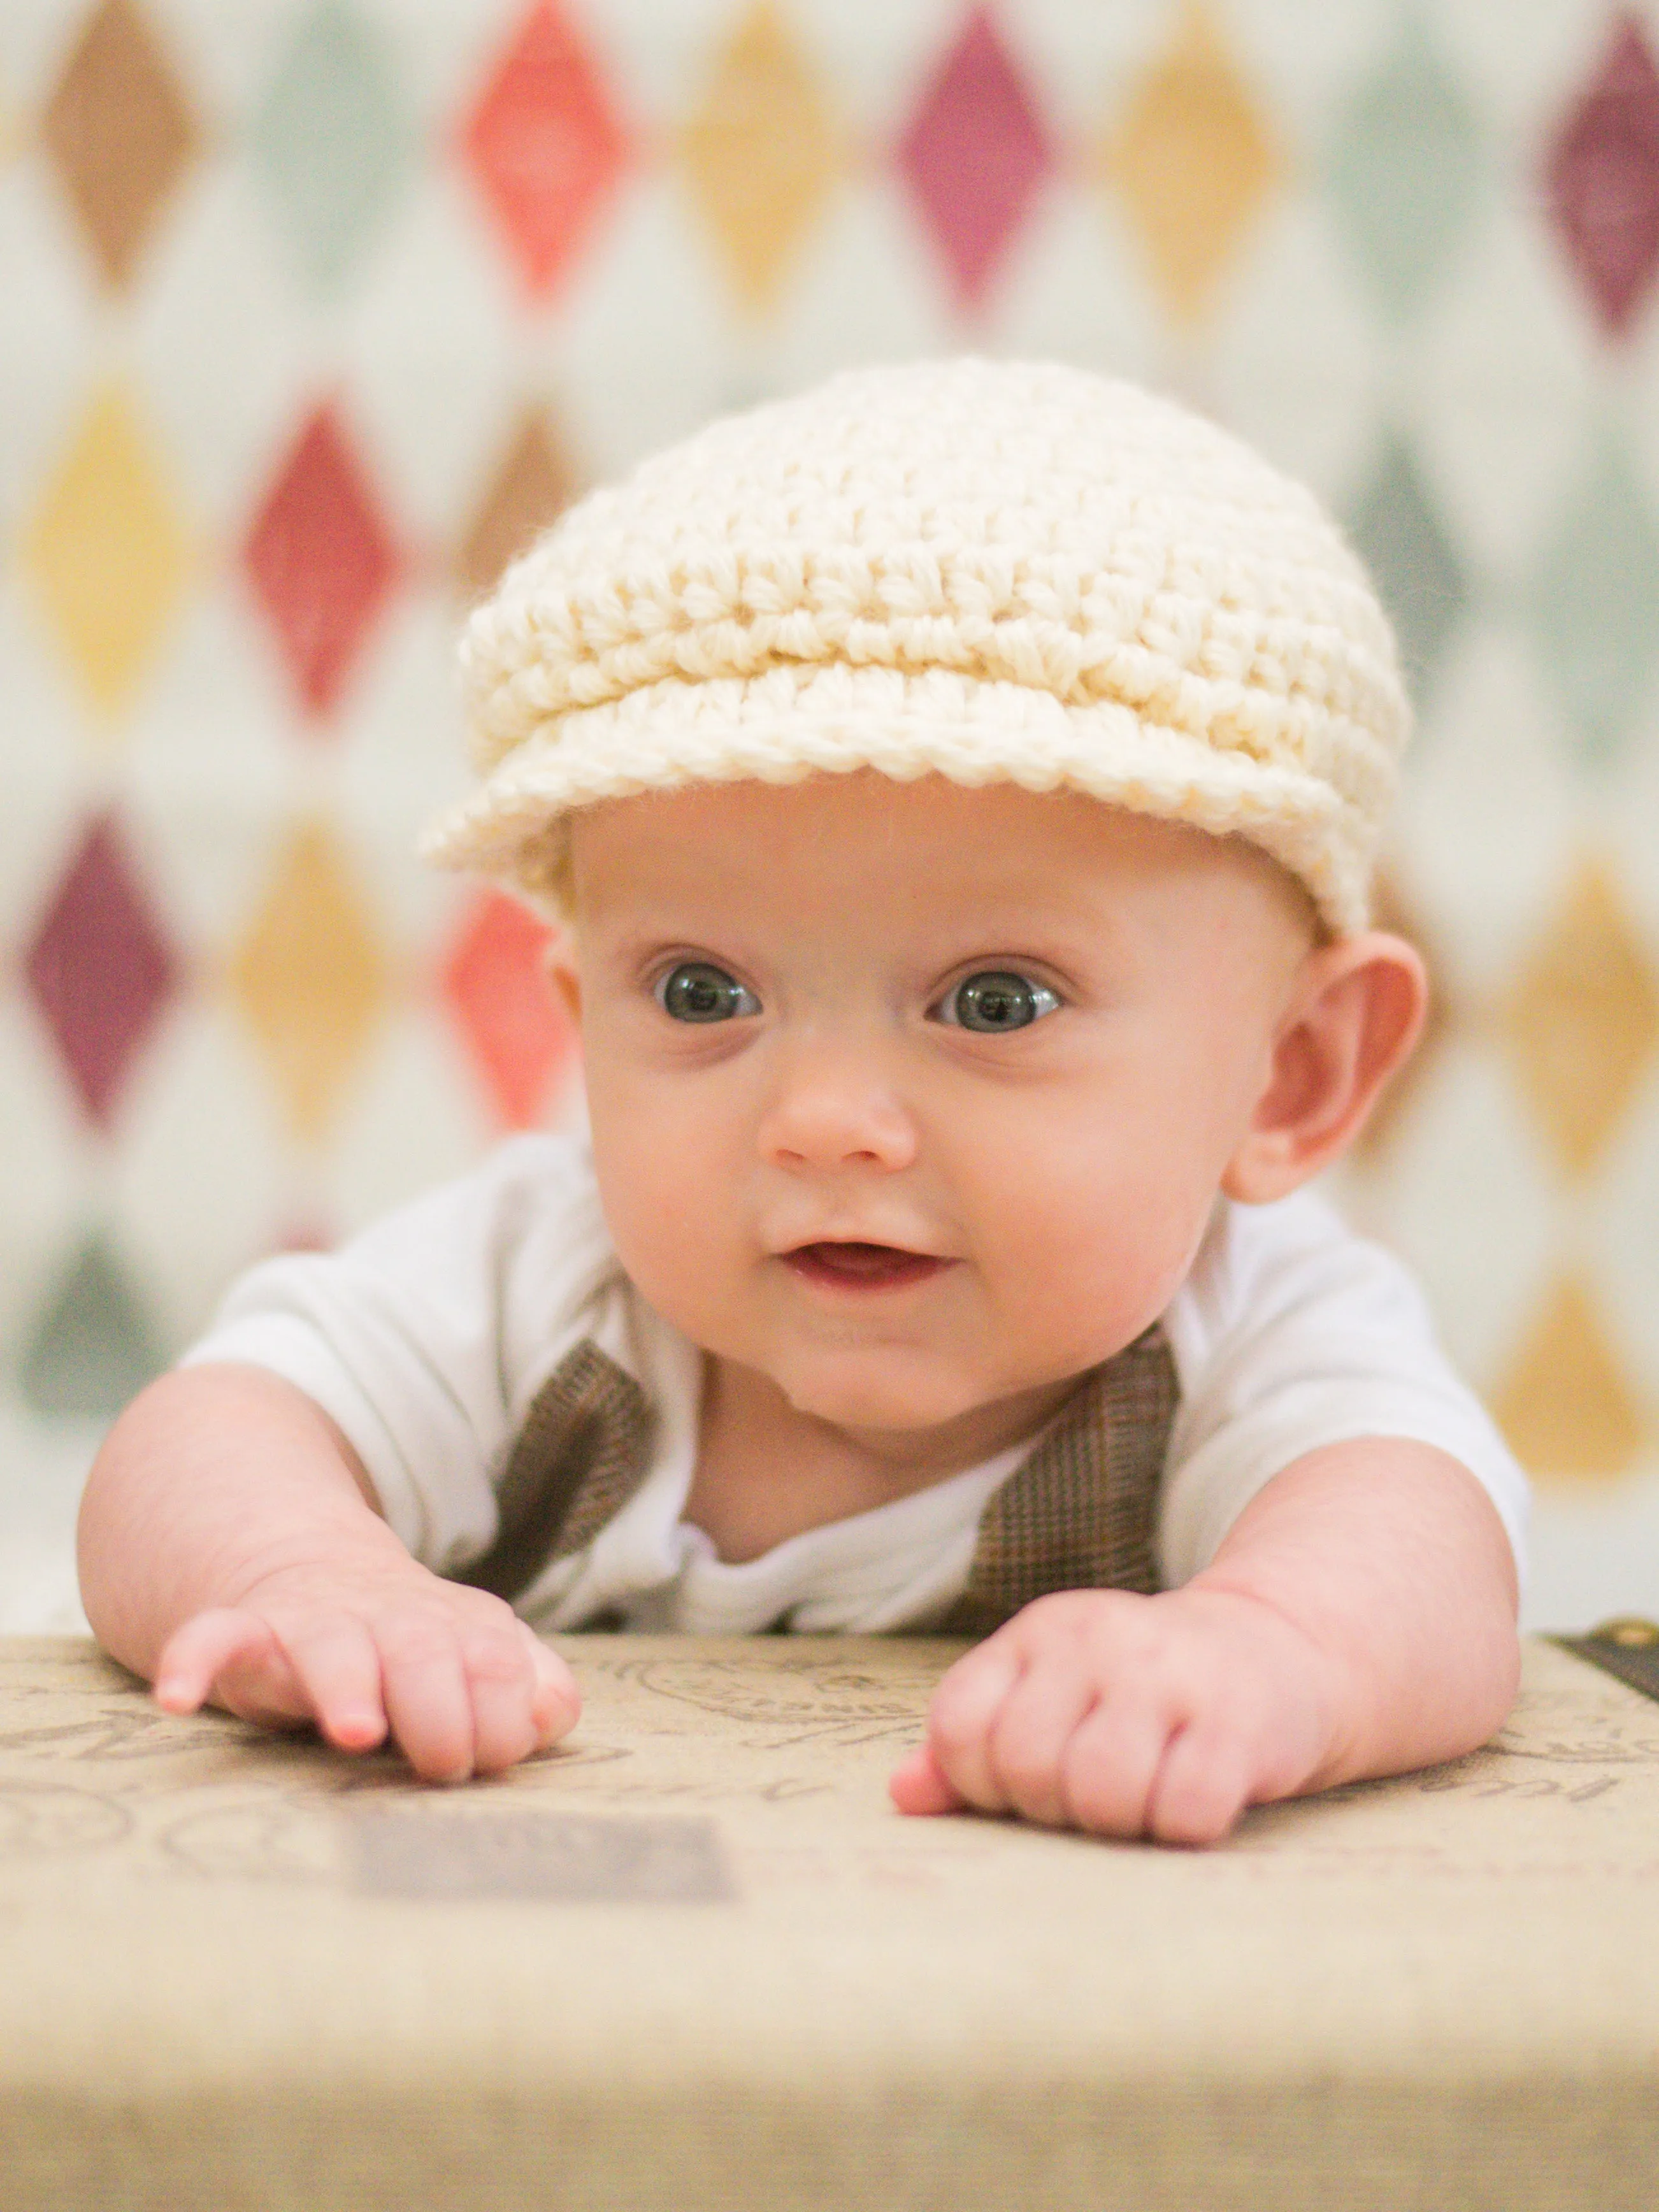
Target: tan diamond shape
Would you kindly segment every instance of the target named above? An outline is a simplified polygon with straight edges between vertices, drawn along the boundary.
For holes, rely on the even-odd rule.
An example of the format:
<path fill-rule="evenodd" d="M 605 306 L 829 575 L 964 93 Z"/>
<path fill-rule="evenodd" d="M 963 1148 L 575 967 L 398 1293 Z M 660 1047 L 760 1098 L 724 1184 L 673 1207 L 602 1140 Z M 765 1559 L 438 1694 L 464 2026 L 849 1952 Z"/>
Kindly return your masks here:
<path fill-rule="evenodd" d="M 1564 1273 L 1551 1286 L 1523 1337 L 1495 1397 L 1493 1411 L 1521 1462 L 1542 1481 L 1601 1482 L 1618 1479 L 1643 1455 L 1650 1439 L 1647 1419 L 1611 1347 L 1590 1293 L 1577 1275 Z"/>
<path fill-rule="evenodd" d="M 574 477 L 558 438 L 541 409 L 527 410 L 470 525 L 454 560 L 456 582 L 468 597 L 481 597 L 493 587 L 507 562 L 527 547 L 539 532 L 553 520 L 574 494 Z"/>
<path fill-rule="evenodd" d="M 388 997 L 386 964 L 368 913 L 335 838 L 325 823 L 312 821 L 297 825 L 278 861 L 273 880 L 231 967 L 231 986 L 275 1081 L 291 1128 L 301 1141 L 314 1142 L 323 1137 Z"/>
<path fill-rule="evenodd" d="M 113 386 L 96 398 L 50 483 L 27 534 L 25 557 L 61 647 L 98 708 L 113 719 L 128 706 L 184 587 L 188 556 L 185 533 L 165 485 L 153 446 L 125 394 Z"/>
<path fill-rule="evenodd" d="M 146 19 L 128 0 L 106 0 L 91 15 L 42 119 L 42 137 L 108 285 L 118 288 L 128 280 L 144 240 L 196 149 L 197 131 L 179 85 Z"/>
<path fill-rule="evenodd" d="M 1659 981 L 1608 869 L 1593 855 L 1581 865 L 1559 908 L 1515 984 L 1501 1022 L 1516 1078 L 1566 1176 L 1583 1177 L 1595 1165 L 1622 1121 L 1659 1036 Z"/>
<path fill-rule="evenodd" d="M 1173 41 L 1141 83 L 1100 151 L 1099 173 L 1121 195 L 1148 255 L 1153 282 L 1172 320 L 1188 325 L 1200 320 L 1284 167 L 1266 118 L 1228 51 L 1210 9 L 1199 0 L 1188 0 Z"/>
<path fill-rule="evenodd" d="M 806 57 L 784 29 L 769 0 L 757 0 L 723 49 L 703 103 L 679 135 L 681 160 L 693 198 L 708 224 L 739 303 L 751 313 L 762 313 L 773 304 L 800 245 L 833 187 L 841 162 L 840 141 Z"/>

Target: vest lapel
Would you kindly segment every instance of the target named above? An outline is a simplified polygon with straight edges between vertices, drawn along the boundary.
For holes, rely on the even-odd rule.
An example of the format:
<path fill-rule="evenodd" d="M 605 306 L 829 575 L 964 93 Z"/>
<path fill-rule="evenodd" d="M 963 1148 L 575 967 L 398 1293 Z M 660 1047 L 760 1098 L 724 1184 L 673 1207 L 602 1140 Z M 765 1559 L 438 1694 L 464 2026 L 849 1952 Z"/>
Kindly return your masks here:
<path fill-rule="evenodd" d="M 498 1489 L 500 1520 L 495 1540 L 481 1558 L 458 1571 L 453 1578 L 512 1601 L 526 1590 L 553 1560 L 581 1551 L 631 1497 L 647 1471 L 653 1422 L 638 1381 L 586 1339 L 569 1352 L 534 1398 Z"/>
<path fill-rule="evenodd" d="M 984 1511 L 966 1589 L 940 1626 L 941 1632 L 986 1636 L 1038 1595 L 1073 1588 L 1115 1588 L 1150 1594 L 1158 1588 L 1153 1547 L 1158 1492 L 1178 1396 L 1173 1360 L 1162 1327 L 1155 1325 L 1121 1352 L 1091 1372 L 1041 1443 L 994 1496 Z"/>
<path fill-rule="evenodd" d="M 1071 1588 L 1120 1588 L 1149 1594 L 1158 1588 L 1153 1548 L 1158 1492 L 1177 1398 L 1174 1364 L 1163 1329 L 1157 1325 L 1084 1381 L 1041 1443 L 993 1497 L 984 1511 L 966 1589 L 939 1627 L 942 1632 L 983 1637 L 1039 1595 Z M 569 1352 L 533 1400 L 498 1490 L 501 1523 L 491 1547 L 453 1578 L 516 1601 L 554 1560 L 583 1550 L 635 1492 L 648 1469 L 653 1421 L 640 1383 L 590 1340 Z"/>

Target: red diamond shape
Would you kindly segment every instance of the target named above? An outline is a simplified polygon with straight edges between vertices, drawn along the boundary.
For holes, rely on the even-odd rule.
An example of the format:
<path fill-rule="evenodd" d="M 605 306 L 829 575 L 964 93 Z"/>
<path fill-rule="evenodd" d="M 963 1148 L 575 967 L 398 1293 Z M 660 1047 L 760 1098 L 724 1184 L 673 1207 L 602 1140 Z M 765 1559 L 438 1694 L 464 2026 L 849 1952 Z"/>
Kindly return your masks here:
<path fill-rule="evenodd" d="M 1569 115 L 1554 143 L 1547 169 L 1552 214 L 1571 260 L 1610 336 L 1626 332 L 1659 270 L 1659 70 L 1637 19 L 1628 14 L 1619 22 L 1595 77 Z"/>
<path fill-rule="evenodd" d="M 329 404 L 313 415 L 281 470 L 250 534 L 246 556 L 248 570 L 307 708 L 320 717 L 332 708 L 399 571 L 399 557 L 369 485 Z"/>
<path fill-rule="evenodd" d="M 179 971 L 126 854 L 112 814 L 102 814 L 91 823 L 42 921 L 25 961 L 29 986 L 90 1121 L 107 1128 L 132 1063 L 179 982 Z"/>
<path fill-rule="evenodd" d="M 504 1127 L 522 1128 L 534 1125 L 546 1103 L 554 1077 L 574 1054 L 574 1033 L 545 975 L 542 958 L 551 933 L 518 902 L 493 890 L 480 896 L 469 912 L 443 971 L 442 988 Z"/>
<path fill-rule="evenodd" d="M 462 149 L 533 294 L 546 294 L 561 275 L 621 173 L 626 150 L 623 134 L 590 58 L 555 0 L 537 0 L 507 50 L 465 130 Z"/>
<path fill-rule="evenodd" d="M 969 311 L 978 306 L 1055 161 L 1048 134 L 987 7 L 976 7 L 925 93 L 898 149 L 898 162 L 945 258 L 961 306 Z"/>

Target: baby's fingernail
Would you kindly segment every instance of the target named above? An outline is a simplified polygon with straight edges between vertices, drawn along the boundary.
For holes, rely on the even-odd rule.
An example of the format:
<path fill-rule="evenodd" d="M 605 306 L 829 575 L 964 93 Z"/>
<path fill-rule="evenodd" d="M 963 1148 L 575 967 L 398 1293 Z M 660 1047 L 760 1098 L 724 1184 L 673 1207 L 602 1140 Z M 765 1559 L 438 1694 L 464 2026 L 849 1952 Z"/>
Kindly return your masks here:
<path fill-rule="evenodd" d="M 336 1716 L 331 1723 L 331 1731 L 336 1742 L 343 1747 L 370 1747 L 380 1741 L 385 1732 L 385 1723 L 381 1716 L 366 1709 Z"/>

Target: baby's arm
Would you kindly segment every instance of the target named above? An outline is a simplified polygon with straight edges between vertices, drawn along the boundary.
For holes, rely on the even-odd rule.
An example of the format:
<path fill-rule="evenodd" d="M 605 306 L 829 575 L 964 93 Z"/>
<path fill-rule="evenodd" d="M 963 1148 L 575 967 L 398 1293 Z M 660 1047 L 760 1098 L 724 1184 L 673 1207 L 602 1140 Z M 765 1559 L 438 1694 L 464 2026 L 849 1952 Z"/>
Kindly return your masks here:
<path fill-rule="evenodd" d="M 930 1813 L 973 1807 L 1104 1833 L 1195 1844 L 1218 1840 L 1249 1805 L 1426 1765 L 1479 1747 L 1506 1718 L 1519 1680 L 1516 1571 L 1509 1538 L 1486 1492 L 1457 1461 L 1425 1443 L 1370 1437 L 1310 1451 L 1263 1488 L 1238 1517 L 1211 1565 L 1181 1588 L 1149 1597 L 1113 1591 L 1072 1590 L 1037 1600 L 948 1671 L 933 1698 L 926 1742 L 893 1777 L 893 1797 L 905 1812 Z"/>
<path fill-rule="evenodd" d="M 564 1735 L 577 1717 L 578 1696 L 568 1670 L 497 1597 L 441 1578 L 413 1559 L 380 1515 L 363 1464 L 335 1423 L 293 1384 L 256 1367 L 228 1364 L 192 1365 L 164 1376 L 133 1402 L 111 1431 L 88 1478 L 78 1530 L 82 1598 L 93 1630 L 114 1657 L 154 1682 L 158 1700 L 172 1712 L 191 1712 L 210 1698 L 243 1717 L 277 1727 L 313 1721 L 331 1742 L 347 1751 L 365 1751 L 392 1735 L 422 1778 L 439 1782 L 501 1769 Z"/>

